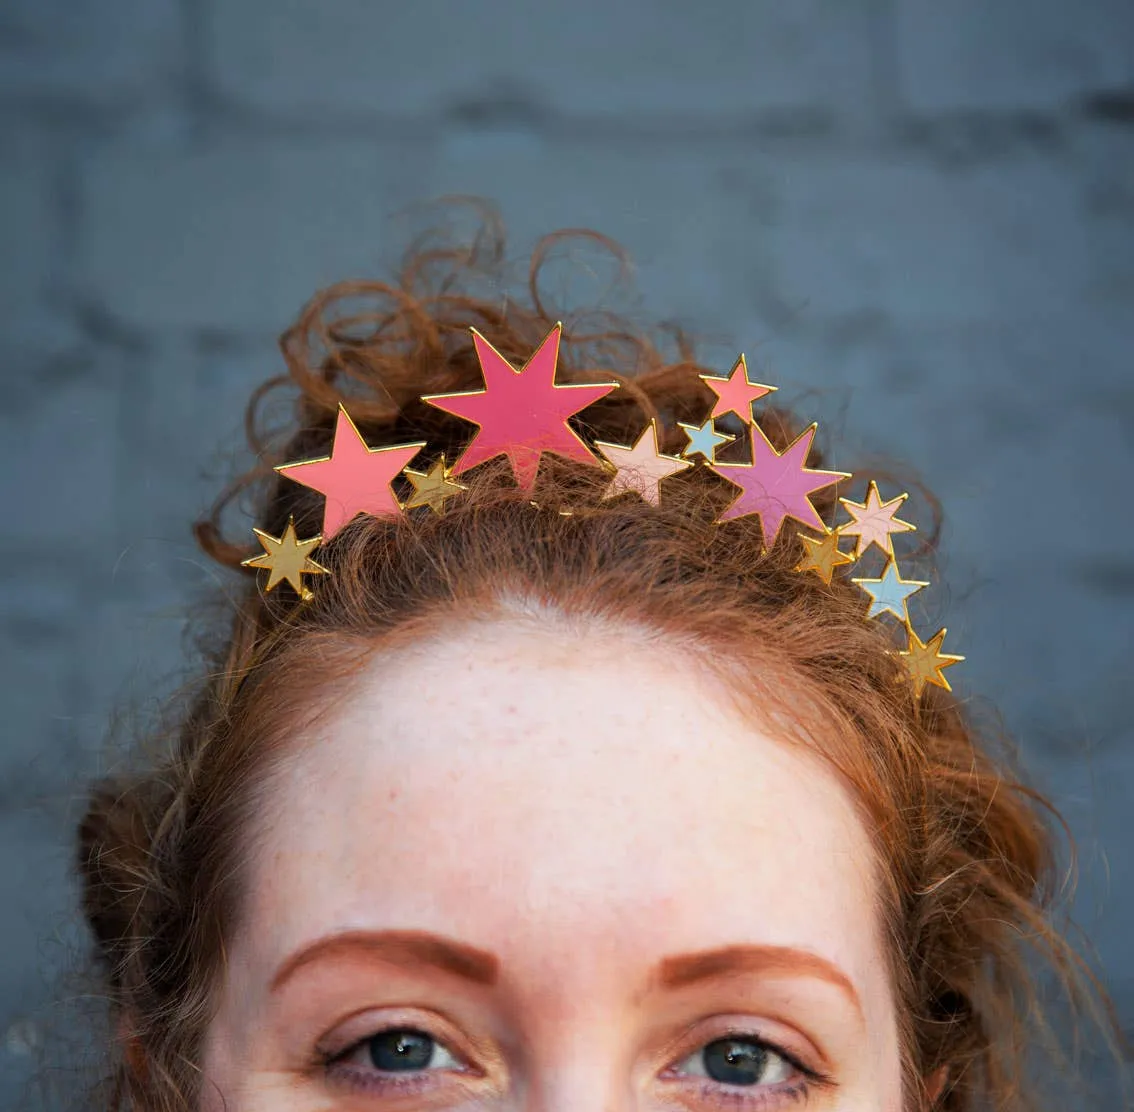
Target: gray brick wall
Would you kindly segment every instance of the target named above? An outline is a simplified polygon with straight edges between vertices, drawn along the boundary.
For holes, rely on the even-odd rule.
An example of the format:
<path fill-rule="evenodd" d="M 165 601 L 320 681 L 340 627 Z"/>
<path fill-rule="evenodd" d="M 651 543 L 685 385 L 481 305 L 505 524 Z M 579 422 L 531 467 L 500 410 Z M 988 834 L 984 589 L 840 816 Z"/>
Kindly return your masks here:
<path fill-rule="evenodd" d="M 722 364 L 742 347 L 763 374 L 793 390 L 815 387 L 848 446 L 909 460 L 941 495 L 949 517 L 949 627 L 969 661 L 959 682 L 1000 705 L 1038 782 L 1056 794 L 1084 848 L 1079 917 L 1094 936 L 1125 1021 L 1134 1021 L 1134 965 L 1127 943 L 1134 915 L 1134 737 L 1128 705 L 1134 600 L 1134 528 L 1127 510 L 1134 453 L 1134 12 L 1128 0 L 891 0 L 795 0 L 790 4 L 583 1 L 557 12 L 517 0 L 385 5 L 359 0 L 7 0 L 0 8 L 0 325 L 6 360 L 3 423 L 6 586 L 0 640 L 4 732 L 0 755 L 0 1055 L 0 1107 L 14 1107 L 58 1013 L 54 972 L 77 961 L 67 842 L 82 778 L 103 764 L 99 745 L 112 708 L 149 707 L 175 680 L 186 600 L 210 579 L 186 533 L 235 447 L 243 395 L 277 364 L 272 340 L 315 287 L 340 277 L 376 273 L 405 229 L 404 205 L 453 191 L 498 199 L 520 252 L 542 230 L 588 224 L 619 239 L 635 254 L 645 313 L 678 317 L 709 335 Z"/>

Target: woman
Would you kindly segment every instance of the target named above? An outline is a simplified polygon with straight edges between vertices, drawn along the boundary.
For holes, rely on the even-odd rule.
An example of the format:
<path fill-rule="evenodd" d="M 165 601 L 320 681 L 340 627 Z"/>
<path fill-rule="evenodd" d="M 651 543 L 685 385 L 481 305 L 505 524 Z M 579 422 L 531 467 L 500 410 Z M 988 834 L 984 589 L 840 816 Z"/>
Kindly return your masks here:
<path fill-rule="evenodd" d="M 491 234 L 470 252 L 421 246 L 394 284 L 348 283 L 317 296 L 281 343 L 298 400 L 294 425 L 262 437 L 254 397 L 249 427 L 263 466 L 228 490 L 197 534 L 207 553 L 245 578 L 170 752 L 130 775 L 97 785 L 79 836 L 85 901 L 116 1018 L 113 1106 L 152 1110 L 467 1109 L 914 1110 L 1036 1107 L 1024 1086 L 1024 1055 L 1043 1031 L 1030 962 L 1042 960 L 1076 999 L 1102 1009 L 1101 994 L 1049 917 L 1057 881 L 1050 809 L 1000 762 L 951 694 L 946 670 L 961 659 L 912 617 L 910 599 L 929 584 L 912 571 L 934 542 L 901 514 L 904 496 L 821 466 L 807 428 L 739 361 L 731 370 L 699 366 L 683 342 L 675 363 L 617 322 L 559 328 L 540 298 L 536 252 L 529 306 L 475 296 L 475 280 L 502 247 Z M 255 548 L 222 537 L 221 513 L 247 488 L 259 491 Z"/>

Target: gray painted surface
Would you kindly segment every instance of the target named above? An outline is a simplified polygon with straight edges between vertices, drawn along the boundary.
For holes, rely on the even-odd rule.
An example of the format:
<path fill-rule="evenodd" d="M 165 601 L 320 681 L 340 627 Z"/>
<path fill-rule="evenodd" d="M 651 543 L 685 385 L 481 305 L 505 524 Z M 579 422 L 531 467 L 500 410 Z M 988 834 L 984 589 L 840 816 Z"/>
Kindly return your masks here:
<path fill-rule="evenodd" d="M 1000 706 L 1037 780 L 1063 804 L 1084 850 L 1079 916 L 1095 939 L 1125 1020 L 1134 1020 L 1134 962 L 1127 944 L 1134 915 L 1134 734 L 1130 713 L 1134 530 L 1128 507 L 1134 448 L 1134 12 L 1128 1 L 804 0 L 781 4 L 580 1 L 557 16 L 516 0 L 470 3 L 261 0 L 11 0 L 0 7 L 0 328 L 5 354 L 3 421 L 6 588 L 0 598 L 4 734 L 0 746 L 0 1024 L 0 1106 L 13 1107 L 53 1018 L 51 971 L 76 962 L 66 846 L 80 780 L 93 769 L 110 709 L 153 702 L 176 674 L 185 599 L 208 578 L 189 541 L 186 523 L 207 504 L 233 450 L 246 390 L 277 367 L 273 338 L 317 285 L 378 270 L 402 232 L 401 206 L 451 191 L 498 199 L 520 252 L 539 231 L 587 224 L 620 239 L 636 257 L 646 314 L 678 317 L 718 339 L 721 365 L 741 347 L 772 382 L 820 391 L 850 450 L 868 448 L 911 462 L 945 501 L 951 638 L 970 658 L 960 682 Z"/>

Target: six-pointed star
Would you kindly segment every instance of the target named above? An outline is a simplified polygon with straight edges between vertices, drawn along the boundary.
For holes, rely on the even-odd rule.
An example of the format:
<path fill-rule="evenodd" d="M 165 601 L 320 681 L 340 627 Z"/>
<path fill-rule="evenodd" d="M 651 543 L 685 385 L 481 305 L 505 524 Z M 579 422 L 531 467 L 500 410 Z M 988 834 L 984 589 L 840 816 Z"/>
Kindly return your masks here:
<path fill-rule="evenodd" d="M 477 433 L 451 469 L 458 475 L 496 456 L 507 455 L 521 489 L 532 490 L 543 452 L 551 452 L 600 467 L 601 463 L 566 421 L 571 417 L 616 388 L 617 384 L 561 385 L 554 382 L 562 325 L 558 323 L 519 372 L 482 336 L 472 329 L 473 339 L 486 386 L 482 391 L 424 396 L 422 401 L 479 425 Z"/>

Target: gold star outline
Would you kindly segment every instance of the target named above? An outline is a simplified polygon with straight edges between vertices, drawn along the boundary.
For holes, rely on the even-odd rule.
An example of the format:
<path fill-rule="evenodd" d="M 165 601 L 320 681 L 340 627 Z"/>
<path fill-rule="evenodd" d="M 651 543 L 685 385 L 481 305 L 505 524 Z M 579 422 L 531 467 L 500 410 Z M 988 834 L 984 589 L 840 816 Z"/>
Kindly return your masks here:
<path fill-rule="evenodd" d="M 836 531 L 829 531 L 823 536 L 818 538 L 802 533 L 796 534 L 806 547 L 806 551 L 802 560 L 794 569 L 799 572 L 813 571 L 818 574 L 825 584 L 830 584 L 837 567 L 856 562 L 853 556 L 840 550 L 839 545 L 840 534 Z"/>
<path fill-rule="evenodd" d="M 282 536 L 277 538 L 258 528 L 253 530 L 264 549 L 263 553 L 242 561 L 242 566 L 269 570 L 270 575 L 264 592 L 270 592 L 284 580 L 306 601 L 312 597 L 312 593 L 303 582 L 302 577 L 306 574 L 327 574 L 329 570 L 316 562 L 309 554 L 323 541 L 322 534 L 301 541 L 297 536 L 293 519 L 289 517 L 289 522 Z"/>
<path fill-rule="evenodd" d="M 404 505 L 405 509 L 427 506 L 434 512 L 441 514 L 446 500 L 469 488 L 451 477 L 451 468 L 447 466 L 443 453 L 427 472 L 421 472 L 406 468 L 403 472 L 413 485 L 414 493 Z"/>
<path fill-rule="evenodd" d="M 894 533 L 912 531 L 916 529 L 914 525 L 895 516 L 908 497 L 908 493 L 903 493 L 888 501 L 882 502 L 876 481 L 871 479 L 865 501 L 860 504 L 844 497 L 839 500 L 853 519 L 837 529 L 841 534 L 856 537 L 855 558 L 861 557 L 870 545 L 874 545 L 891 558 L 894 554 L 892 537 Z"/>
<path fill-rule="evenodd" d="M 909 672 L 914 685 L 915 697 L 919 698 L 928 683 L 951 692 L 951 686 L 943 674 L 943 670 L 964 660 L 964 656 L 941 653 L 941 647 L 947 631 L 944 627 L 923 643 L 911 627 L 907 627 L 908 637 L 908 649 L 898 653 Z"/>

